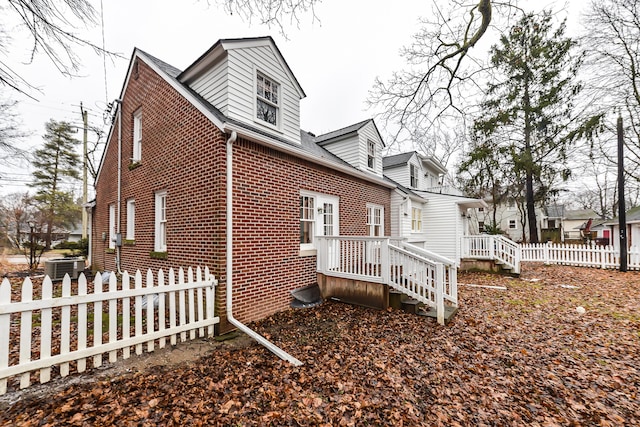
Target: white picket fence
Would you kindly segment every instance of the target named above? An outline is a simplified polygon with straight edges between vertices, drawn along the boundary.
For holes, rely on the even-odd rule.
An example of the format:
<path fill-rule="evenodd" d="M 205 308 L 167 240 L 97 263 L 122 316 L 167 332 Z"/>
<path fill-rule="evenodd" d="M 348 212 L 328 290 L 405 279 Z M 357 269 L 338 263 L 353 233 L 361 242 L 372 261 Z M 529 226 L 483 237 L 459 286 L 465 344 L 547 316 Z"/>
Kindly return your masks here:
<path fill-rule="evenodd" d="M 575 266 L 595 267 L 605 269 L 615 269 L 620 267 L 620 252 L 612 246 L 582 245 L 559 244 L 549 243 L 543 243 L 541 244 L 521 244 L 521 261 L 539 262 L 543 262 L 547 264 L 555 264 Z M 628 251 L 628 270 L 640 270 L 640 247 L 636 246 L 632 246 Z"/>
<path fill-rule="evenodd" d="M 0 395 L 6 393 L 9 379 L 20 375 L 20 389 L 31 385 L 31 374 L 38 370 L 40 383 L 50 381 L 52 367 L 58 367 L 60 376 L 69 376 L 70 363 L 74 362 L 77 373 L 85 372 L 88 358 L 92 358 L 93 366 L 98 367 L 103 364 L 103 355 L 108 352 L 108 362 L 116 362 L 119 352 L 124 360 L 130 357 L 132 348 L 137 355 L 142 354 L 144 345 L 149 352 L 154 351 L 156 341 L 159 348 L 166 347 L 167 338 L 171 345 L 194 338 L 213 335 L 213 327 L 220 322 L 214 311 L 216 279 L 205 269 L 198 268 L 194 270 L 189 268 L 186 273 L 181 267 L 176 274 L 171 268 L 166 276 L 160 269 L 155 277 L 149 269 L 144 288 L 141 271 L 137 271 L 133 279 L 125 272 L 119 282 L 115 274 L 110 275 L 107 292 L 103 291 L 101 276 L 96 274 L 92 293 L 87 293 L 87 280 L 83 274 L 77 279 L 77 292 L 72 294 L 72 282 L 67 274 L 55 296 L 53 283 L 47 275 L 42 282 L 41 299 L 34 299 L 33 284 L 29 277 L 22 282 L 20 301 L 11 301 L 11 283 L 5 278 L 0 286 Z"/>

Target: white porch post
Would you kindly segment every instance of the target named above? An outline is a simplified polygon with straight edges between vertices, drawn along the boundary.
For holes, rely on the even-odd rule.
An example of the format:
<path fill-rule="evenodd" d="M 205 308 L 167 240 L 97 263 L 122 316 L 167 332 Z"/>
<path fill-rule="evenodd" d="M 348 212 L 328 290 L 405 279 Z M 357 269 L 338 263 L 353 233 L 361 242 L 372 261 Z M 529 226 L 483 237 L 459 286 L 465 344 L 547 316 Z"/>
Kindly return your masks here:
<path fill-rule="evenodd" d="M 445 325 L 444 314 L 444 265 L 441 263 L 436 263 L 436 278 L 435 282 L 436 294 L 436 306 L 437 322 L 442 325 Z"/>
<path fill-rule="evenodd" d="M 390 279 L 390 261 L 389 242 L 390 238 L 384 238 L 381 243 L 381 278 L 383 283 L 388 284 Z"/>

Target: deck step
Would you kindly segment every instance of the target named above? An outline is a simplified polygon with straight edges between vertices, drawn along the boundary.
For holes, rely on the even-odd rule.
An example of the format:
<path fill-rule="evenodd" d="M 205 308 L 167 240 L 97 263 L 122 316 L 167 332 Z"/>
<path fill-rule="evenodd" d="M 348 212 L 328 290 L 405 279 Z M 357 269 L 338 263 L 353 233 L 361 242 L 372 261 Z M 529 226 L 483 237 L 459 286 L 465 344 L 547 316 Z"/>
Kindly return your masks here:
<path fill-rule="evenodd" d="M 401 304 L 402 310 L 408 313 L 413 314 L 418 314 L 421 309 L 424 309 L 424 303 L 422 303 L 416 299 L 408 297 L 402 298 Z"/>
<path fill-rule="evenodd" d="M 444 319 L 445 325 L 449 323 L 456 314 L 458 310 L 458 307 L 449 306 L 445 306 Z M 426 308 L 418 311 L 417 314 L 422 316 L 429 317 L 437 319 L 437 312 L 435 308 L 424 307 Z"/>

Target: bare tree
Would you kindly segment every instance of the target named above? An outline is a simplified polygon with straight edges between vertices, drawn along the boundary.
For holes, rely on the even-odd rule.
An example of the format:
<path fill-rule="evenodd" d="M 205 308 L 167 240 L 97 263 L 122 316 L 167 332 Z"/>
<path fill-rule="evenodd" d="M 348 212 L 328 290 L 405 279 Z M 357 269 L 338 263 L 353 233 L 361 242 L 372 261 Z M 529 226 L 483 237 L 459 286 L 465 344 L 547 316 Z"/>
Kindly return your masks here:
<path fill-rule="evenodd" d="M 33 85 L 22 78 L 14 69 L 10 61 L 18 55 L 11 47 L 11 36 L 8 32 L 7 22 L 11 19 L 17 18 L 20 24 L 18 28 L 18 35 L 22 36 L 21 31 L 25 31 L 31 42 L 29 57 L 30 62 L 39 54 L 44 54 L 56 67 L 60 72 L 66 75 L 74 75 L 80 67 L 81 61 L 77 49 L 83 47 L 87 47 L 100 54 L 115 55 L 88 40 L 77 35 L 75 30 L 82 26 L 93 26 L 98 22 L 96 11 L 89 0 L 6 0 L 5 4 L 0 6 L 1 15 L 0 22 L 0 84 L 31 97 L 28 91 L 36 89 Z"/>
<path fill-rule="evenodd" d="M 302 15 L 311 14 L 313 21 L 318 19 L 315 12 L 315 8 L 322 0 L 211 0 L 207 0 L 207 4 L 213 2 L 223 6 L 225 11 L 231 15 L 238 14 L 244 21 L 251 22 L 255 19 L 261 24 L 276 27 L 282 35 L 286 37 L 285 26 L 292 25 L 300 25 Z"/>
<path fill-rule="evenodd" d="M 0 96 L 0 164 L 14 163 L 21 160 L 26 160 L 26 152 L 18 146 L 19 140 L 26 135 L 20 128 L 20 122 L 17 114 L 15 110 L 16 101 L 4 100 Z"/>
<path fill-rule="evenodd" d="M 393 74 L 387 83 L 377 78 L 368 100 L 370 106 L 379 106 L 382 111 L 379 115 L 387 129 L 393 129 L 394 140 L 410 139 L 417 129 L 431 129 L 435 123 L 463 119 L 470 108 L 476 105 L 475 96 L 483 91 L 480 85 L 483 73 L 488 67 L 481 56 L 472 54 L 478 43 L 493 26 L 505 27 L 513 15 L 521 12 L 514 1 L 499 2 L 488 0 L 481 0 L 470 3 L 460 0 L 451 0 L 443 3 L 448 6 L 445 11 L 436 1 L 428 18 L 421 18 L 421 30 L 415 35 L 411 44 L 400 51 L 407 63 L 406 68 Z"/>
<path fill-rule="evenodd" d="M 615 121 L 620 113 L 624 119 L 625 127 L 625 149 L 626 153 L 625 166 L 632 180 L 640 183 L 640 3 L 636 0 L 593 0 L 584 21 L 586 32 L 583 42 L 587 55 L 588 73 L 594 98 L 598 99 L 592 106 L 606 113 L 612 119 L 608 127 L 615 140 Z M 615 163 L 615 152 L 611 161 Z"/>

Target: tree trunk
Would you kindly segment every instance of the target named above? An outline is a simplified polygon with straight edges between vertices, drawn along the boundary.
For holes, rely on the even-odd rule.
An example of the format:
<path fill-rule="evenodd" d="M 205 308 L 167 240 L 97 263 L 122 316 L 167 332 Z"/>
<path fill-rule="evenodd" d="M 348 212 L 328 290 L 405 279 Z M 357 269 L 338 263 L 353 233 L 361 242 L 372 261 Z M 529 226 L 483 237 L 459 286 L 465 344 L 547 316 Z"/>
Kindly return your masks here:
<path fill-rule="evenodd" d="M 525 194 L 526 210 L 529 232 L 529 242 L 534 243 L 539 243 L 537 224 L 535 209 L 535 204 L 533 182 L 533 168 L 534 170 L 531 141 L 532 134 L 531 111 L 531 106 L 529 90 L 529 80 L 525 77 L 524 86 L 523 107 L 524 111 L 525 127 L 524 131 L 525 145 L 524 162 L 523 162 L 526 174 L 525 181 Z"/>

